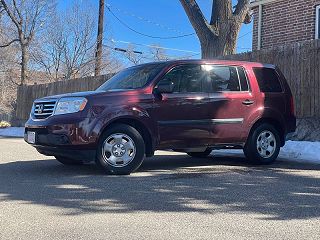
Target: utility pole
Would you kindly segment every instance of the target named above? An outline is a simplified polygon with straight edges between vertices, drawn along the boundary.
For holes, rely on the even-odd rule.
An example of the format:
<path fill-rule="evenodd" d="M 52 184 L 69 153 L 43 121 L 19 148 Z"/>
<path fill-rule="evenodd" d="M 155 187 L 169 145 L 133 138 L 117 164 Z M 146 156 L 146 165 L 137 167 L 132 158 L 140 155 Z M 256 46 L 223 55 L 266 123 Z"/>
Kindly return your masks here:
<path fill-rule="evenodd" d="M 97 76 L 101 74 L 102 58 L 102 45 L 103 37 L 104 19 L 104 12 L 105 0 L 99 0 L 99 11 L 98 26 L 97 39 L 97 43 L 95 57 L 95 76 Z"/>

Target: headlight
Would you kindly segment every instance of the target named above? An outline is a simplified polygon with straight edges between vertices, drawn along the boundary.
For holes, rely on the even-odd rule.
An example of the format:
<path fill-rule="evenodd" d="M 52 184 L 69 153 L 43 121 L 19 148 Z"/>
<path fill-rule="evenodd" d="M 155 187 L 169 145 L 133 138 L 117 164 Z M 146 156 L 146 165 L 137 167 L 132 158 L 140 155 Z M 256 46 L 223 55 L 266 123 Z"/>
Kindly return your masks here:
<path fill-rule="evenodd" d="M 57 115 L 72 113 L 75 113 L 83 110 L 85 107 L 87 103 L 87 99 L 82 97 L 69 97 L 65 98 L 61 98 L 58 102 L 54 114 Z"/>

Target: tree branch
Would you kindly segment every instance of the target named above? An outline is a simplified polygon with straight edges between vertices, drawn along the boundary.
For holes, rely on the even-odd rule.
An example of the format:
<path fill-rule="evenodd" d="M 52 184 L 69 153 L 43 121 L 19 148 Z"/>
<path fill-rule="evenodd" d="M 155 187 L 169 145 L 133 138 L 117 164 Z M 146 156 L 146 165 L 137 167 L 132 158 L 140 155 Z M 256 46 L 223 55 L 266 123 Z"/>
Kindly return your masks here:
<path fill-rule="evenodd" d="M 19 42 L 21 40 L 17 39 L 13 39 L 13 40 L 5 44 L 1 45 L 0 44 L 0 48 L 4 48 L 9 46 L 15 42 Z"/>
<path fill-rule="evenodd" d="M 12 21 L 16 26 L 19 31 L 21 31 L 22 27 L 21 29 L 21 25 L 20 23 L 15 16 L 11 11 L 7 5 L 7 4 L 5 0 L 0 0 L 1 3 L 6 12 Z"/>
<path fill-rule="evenodd" d="M 197 0 L 180 0 L 180 2 L 182 5 L 189 19 L 197 34 L 198 35 L 202 35 L 209 32 L 212 33 L 217 36 L 216 32 L 214 31 L 208 23 L 200 9 L 196 1 Z"/>
<path fill-rule="evenodd" d="M 236 6 L 235 7 L 234 16 L 239 18 L 242 22 L 249 23 L 251 17 L 249 13 L 249 5 L 250 1 L 248 0 L 238 0 L 238 2 Z M 248 21 L 246 20 L 249 19 Z"/>
<path fill-rule="evenodd" d="M 231 0 L 213 0 L 212 7 L 212 13 L 211 18 L 210 25 L 215 25 L 217 26 L 218 24 L 225 23 L 232 18 L 232 4 Z"/>
<path fill-rule="evenodd" d="M 23 17 L 22 19 L 22 17 L 21 12 L 17 6 L 16 1 L 17 0 L 13 0 L 13 5 L 15 10 L 18 15 L 19 19 L 19 21 L 18 21 L 20 24 L 21 25 Z"/>

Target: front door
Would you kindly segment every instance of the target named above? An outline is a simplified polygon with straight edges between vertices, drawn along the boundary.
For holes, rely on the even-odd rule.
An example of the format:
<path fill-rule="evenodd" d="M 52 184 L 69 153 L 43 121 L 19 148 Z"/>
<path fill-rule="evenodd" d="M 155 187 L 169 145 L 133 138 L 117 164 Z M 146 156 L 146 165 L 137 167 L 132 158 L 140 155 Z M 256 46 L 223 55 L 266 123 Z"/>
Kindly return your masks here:
<path fill-rule="evenodd" d="M 207 145 L 210 137 L 209 130 L 207 123 L 208 111 L 207 107 L 208 101 L 208 93 L 205 91 L 207 82 L 206 76 L 202 70 L 200 65 L 180 65 L 170 70 L 160 81 L 170 81 L 174 83 L 174 89 L 173 93 L 161 94 L 161 97 L 156 97 L 154 112 L 154 118 L 157 122 L 161 149 L 162 148 L 184 148 L 201 147 Z"/>

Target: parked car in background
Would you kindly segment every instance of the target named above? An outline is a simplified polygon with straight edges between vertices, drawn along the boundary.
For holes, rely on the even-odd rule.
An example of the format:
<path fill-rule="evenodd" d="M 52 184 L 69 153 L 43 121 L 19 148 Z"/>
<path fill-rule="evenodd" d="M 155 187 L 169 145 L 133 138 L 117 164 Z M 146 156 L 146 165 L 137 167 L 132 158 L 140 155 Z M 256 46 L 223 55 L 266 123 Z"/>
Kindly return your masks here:
<path fill-rule="evenodd" d="M 81 164 L 93 161 L 108 174 L 129 174 L 137 169 L 142 163 L 145 156 L 153 156 L 155 150 L 171 150 L 185 152 L 192 157 L 207 157 L 213 149 L 243 149 L 245 155 L 250 162 L 258 164 L 270 164 L 276 160 L 281 147 L 285 145 L 286 137 L 296 130 L 296 121 L 292 94 L 285 78 L 278 68 L 272 65 L 248 62 L 211 60 L 180 60 L 166 62 L 150 63 L 131 67 L 118 73 L 95 91 L 74 93 L 47 97 L 35 100 L 31 112 L 30 117 L 25 126 L 25 141 L 33 145 L 40 153 L 54 157 L 63 164 Z"/>

